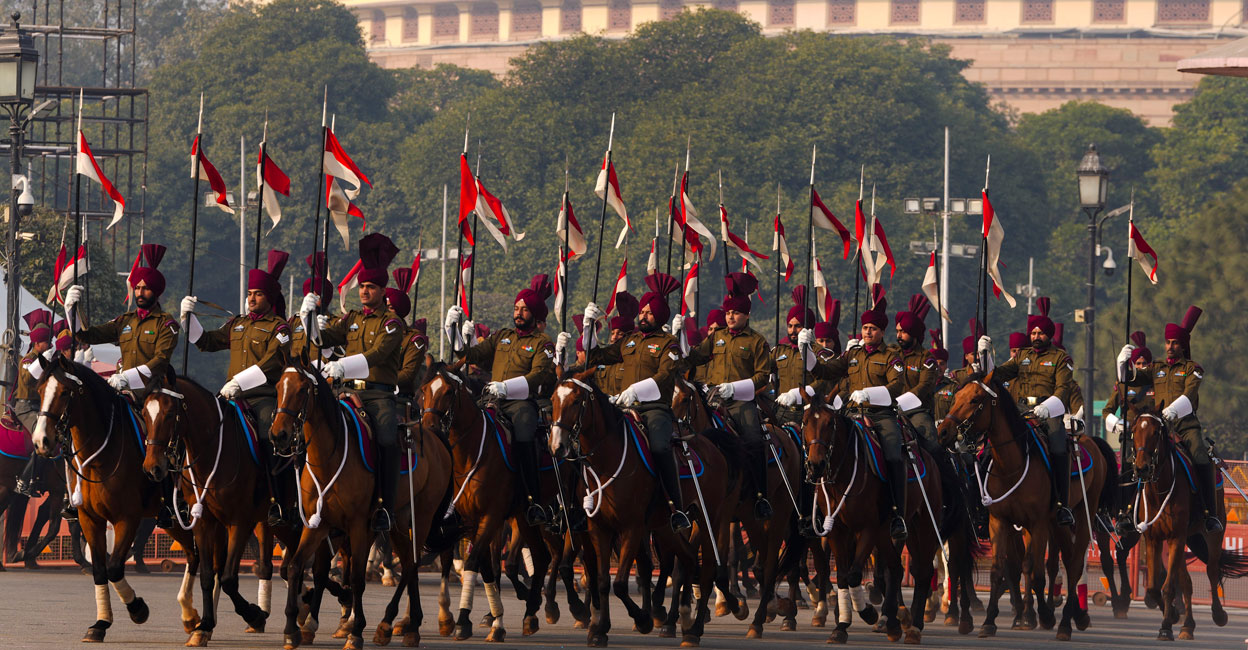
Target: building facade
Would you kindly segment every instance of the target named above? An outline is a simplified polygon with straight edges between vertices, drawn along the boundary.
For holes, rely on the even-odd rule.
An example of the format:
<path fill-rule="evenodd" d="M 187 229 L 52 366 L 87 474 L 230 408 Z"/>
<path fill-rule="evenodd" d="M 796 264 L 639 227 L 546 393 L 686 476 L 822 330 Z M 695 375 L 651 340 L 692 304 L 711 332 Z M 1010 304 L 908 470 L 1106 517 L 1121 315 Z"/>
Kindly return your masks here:
<path fill-rule="evenodd" d="M 1021 112 L 1043 111 L 1073 99 L 1088 99 L 1130 109 L 1154 125 L 1168 124 L 1174 104 L 1189 99 L 1200 77 L 1176 72 L 1175 62 L 1247 33 L 1242 27 L 1248 0 L 713 0 L 709 3 L 678 0 L 486 0 L 480 1 L 342 0 L 357 15 L 372 57 L 383 67 L 427 67 L 445 62 L 504 73 L 509 60 L 537 41 L 565 38 L 581 33 L 623 37 L 644 22 L 671 18 L 687 7 L 705 6 L 737 12 L 762 25 L 765 34 L 804 29 L 850 35 L 923 36 L 951 46 L 954 57 L 970 60 L 967 79 L 984 84 L 992 96 Z"/>

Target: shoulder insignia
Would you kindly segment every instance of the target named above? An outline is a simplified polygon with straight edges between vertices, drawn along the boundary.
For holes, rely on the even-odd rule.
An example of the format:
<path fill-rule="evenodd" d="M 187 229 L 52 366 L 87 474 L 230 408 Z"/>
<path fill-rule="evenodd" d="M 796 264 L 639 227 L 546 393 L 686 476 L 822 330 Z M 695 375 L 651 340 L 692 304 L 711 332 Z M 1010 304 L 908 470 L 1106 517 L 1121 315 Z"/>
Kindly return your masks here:
<path fill-rule="evenodd" d="M 384 325 L 385 332 L 388 334 L 393 334 L 398 330 L 397 326 L 393 325 L 389 322 Z"/>
<path fill-rule="evenodd" d="M 669 350 L 668 355 L 673 361 L 675 361 L 679 360 L 679 356 L 674 352 L 670 351 Z"/>
<path fill-rule="evenodd" d="M 1203 378 L 1203 369 L 1198 365 L 1191 373 L 1198 379 Z"/>
<path fill-rule="evenodd" d="M 923 365 L 924 368 L 932 368 L 936 366 L 936 360 L 932 357 L 929 356 L 924 360 Z"/>
<path fill-rule="evenodd" d="M 180 327 L 176 321 L 169 319 L 165 324 L 172 332 L 176 334 L 180 331 Z"/>
<path fill-rule="evenodd" d="M 283 331 L 278 331 L 275 337 L 279 343 L 283 345 L 287 344 L 290 340 L 289 334 Z"/>

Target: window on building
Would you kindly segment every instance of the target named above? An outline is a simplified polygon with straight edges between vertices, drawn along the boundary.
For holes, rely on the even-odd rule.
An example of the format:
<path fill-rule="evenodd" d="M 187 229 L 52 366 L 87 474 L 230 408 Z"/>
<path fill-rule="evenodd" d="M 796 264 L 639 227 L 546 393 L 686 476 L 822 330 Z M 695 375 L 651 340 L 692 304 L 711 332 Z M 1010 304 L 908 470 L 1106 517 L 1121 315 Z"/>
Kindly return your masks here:
<path fill-rule="evenodd" d="M 794 0 L 769 0 L 768 5 L 768 25 L 781 27 L 786 26 L 793 26 L 795 23 L 795 4 Z"/>
<path fill-rule="evenodd" d="M 981 23 L 985 22 L 985 0 L 956 0 L 955 5 L 955 23 Z"/>
<path fill-rule="evenodd" d="M 1053 16 L 1053 0 L 1023 0 L 1021 21 L 1024 23 L 1052 23 L 1054 19 Z"/>
<path fill-rule="evenodd" d="M 1157 22 L 1163 24 L 1184 23 L 1193 24 L 1208 24 L 1210 20 L 1210 13 L 1209 0 L 1158 0 L 1157 7 Z"/>
<path fill-rule="evenodd" d="M 433 37 L 441 40 L 454 40 L 459 38 L 459 12 L 456 5 L 448 3 L 434 4 L 433 27 Z"/>
<path fill-rule="evenodd" d="M 384 12 L 375 9 L 372 13 L 370 32 L 370 41 L 373 43 L 381 43 L 385 42 L 385 35 L 386 21 Z"/>
<path fill-rule="evenodd" d="M 920 0 L 891 0 L 890 15 L 890 22 L 893 24 L 918 24 L 920 21 Z"/>
<path fill-rule="evenodd" d="M 738 10 L 738 4 L 737 0 L 712 0 L 712 7 L 719 10 L 735 12 Z M 1248 0 L 1244 1 L 1248 3 Z"/>
<path fill-rule="evenodd" d="M 852 25 L 856 23 L 856 0 L 829 0 L 828 9 L 828 25 Z"/>
<path fill-rule="evenodd" d="M 419 39 L 419 12 L 414 8 L 409 6 L 404 9 L 402 36 L 404 41 L 414 41 Z"/>
<path fill-rule="evenodd" d="M 513 6 L 512 13 L 512 24 L 511 31 L 514 36 L 535 36 L 540 35 L 542 28 L 542 8 L 539 0 L 517 0 Z"/>
<path fill-rule="evenodd" d="M 582 9 L 580 0 L 564 0 L 561 10 L 560 29 L 563 34 L 582 32 Z"/>
<path fill-rule="evenodd" d="M 681 11 L 683 7 L 683 0 L 660 0 L 659 4 L 660 16 L 660 20 L 669 20 L 677 16 Z"/>
<path fill-rule="evenodd" d="M 608 6 L 608 29 L 616 31 L 626 31 L 632 28 L 631 5 L 630 0 L 610 0 Z"/>
<path fill-rule="evenodd" d="M 497 40 L 499 31 L 499 13 L 497 5 L 491 2 L 480 2 L 473 5 L 470 16 L 470 36 L 474 39 Z"/>
<path fill-rule="evenodd" d="M 1093 0 L 1093 23 L 1123 22 L 1125 19 L 1125 0 Z"/>

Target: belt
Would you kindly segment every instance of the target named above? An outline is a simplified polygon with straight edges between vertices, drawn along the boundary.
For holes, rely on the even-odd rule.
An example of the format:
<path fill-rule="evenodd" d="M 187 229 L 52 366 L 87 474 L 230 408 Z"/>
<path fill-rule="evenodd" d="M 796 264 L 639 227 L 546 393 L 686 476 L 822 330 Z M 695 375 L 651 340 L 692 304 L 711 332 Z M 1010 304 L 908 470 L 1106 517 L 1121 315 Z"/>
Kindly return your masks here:
<path fill-rule="evenodd" d="M 354 390 L 376 390 L 388 392 L 394 392 L 397 386 L 393 384 L 389 384 L 373 382 L 369 382 L 364 380 L 346 380 L 341 383 L 343 388 Z"/>
<path fill-rule="evenodd" d="M 1032 396 L 1027 396 L 1021 399 L 1029 406 L 1036 406 L 1041 401 L 1039 398 Z"/>

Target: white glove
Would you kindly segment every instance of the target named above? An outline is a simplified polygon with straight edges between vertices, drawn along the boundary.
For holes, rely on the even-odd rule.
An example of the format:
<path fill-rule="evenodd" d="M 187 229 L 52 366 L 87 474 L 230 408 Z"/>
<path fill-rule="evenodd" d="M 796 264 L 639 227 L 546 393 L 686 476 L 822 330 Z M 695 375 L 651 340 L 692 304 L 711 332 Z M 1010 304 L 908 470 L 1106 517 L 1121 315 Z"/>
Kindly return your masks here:
<path fill-rule="evenodd" d="M 977 351 L 981 356 L 985 356 L 990 352 L 992 343 L 991 338 L 987 336 L 980 336 L 977 342 Z"/>
<path fill-rule="evenodd" d="M 129 389 L 129 383 L 124 374 L 120 372 L 116 372 L 107 379 L 107 383 L 118 392 Z"/>
<path fill-rule="evenodd" d="M 870 403 L 870 397 L 867 391 L 860 389 L 851 392 L 848 400 L 852 403 L 856 403 L 860 405 L 865 405 Z"/>
<path fill-rule="evenodd" d="M 800 394 L 800 388 L 794 388 L 779 395 L 776 399 L 776 404 L 786 407 L 791 407 L 797 404 Z M 803 330 L 804 333 L 807 330 Z"/>
<path fill-rule="evenodd" d="M 73 361 L 80 364 L 87 365 L 88 363 L 86 359 L 86 351 L 82 350 L 76 350 L 73 355 Z"/>
<path fill-rule="evenodd" d="M 1121 419 L 1115 423 L 1111 429 L 1110 433 L 1115 435 L 1120 436 L 1124 433 L 1125 426 L 1123 421 Z"/>
<path fill-rule="evenodd" d="M 623 407 L 627 407 L 639 401 L 637 395 L 636 391 L 631 385 L 622 391 L 619 395 L 615 396 L 612 401 L 618 406 Z"/>
<path fill-rule="evenodd" d="M 731 383 L 724 383 L 717 386 L 715 390 L 716 394 L 722 399 L 733 399 L 734 393 L 733 387 Z"/>
<path fill-rule="evenodd" d="M 1172 404 L 1164 408 L 1162 412 L 1162 415 L 1165 420 L 1172 423 L 1179 419 L 1179 415 L 1177 411 Z"/>
<path fill-rule="evenodd" d="M 318 314 L 316 317 L 317 327 L 318 325 L 318 330 L 325 330 L 329 326 L 330 318 L 327 314 Z"/>
<path fill-rule="evenodd" d="M 454 305 L 448 309 L 444 322 L 444 327 L 448 329 L 459 323 L 459 322 L 463 317 L 463 312 L 462 308 L 456 305 Z"/>
<path fill-rule="evenodd" d="M 475 342 L 475 323 L 470 320 L 465 320 L 461 327 L 461 335 L 466 344 L 471 345 Z"/>
<path fill-rule="evenodd" d="M 1032 412 L 1038 420 L 1048 420 L 1050 416 L 1049 408 L 1042 403 L 1033 407 Z"/>
<path fill-rule="evenodd" d="M 557 359 L 563 359 L 566 349 L 573 338 L 571 333 L 567 332 L 560 332 L 557 337 L 555 349 L 555 354 Z"/>
<path fill-rule="evenodd" d="M 301 317 L 311 313 L 315 311 L 320 300 L 318 295 L 314 293 L 309 293 L 304 296 L 300 308 L 299 313 Z"/>
<path fill-rule="evenodd" d="M 88 347 L 82 351 L 82 361 L 79 362 L 87 366 L 95 360 L 95 356 L 92 348 Z"/>
<path fill-rule="evenodd" d="M 500 399 L 506 399 L 507 395 L 506 385 L 502 382 L 497 381 L 493 381 L 486 385 L 485 390 L 486 395 Z"/>
<path fill-rule="evenodd" d="M 82 286 L 78 285 L 72 285 L 67 291 L 64 297 L 64 305 L 67 311 L 68 310 L 81 300 L 84 290 Z"/>
<path fill-rule="evenodd" d="M 323 376 L 336 380 L 344 378 L 345 370 L 341 362 L 337 360 L 333 360 L 325 363 L 321 371 Z"/>
<path fill-rule="evenodd" d="M 683 329 L 684 315 L 678 314 L 673 317 L 671 325 L 673 334 L 678 335 Z"/>
<path fill-rule="evenodd" d="M 1127 344 L 1122 347 L 1117 359 L 1117 364 L 1120 366 L 1127 364 L 1133 351 L 1138 347 L 1133 344 Z"/>
<path fill-rule="evenodd" d="M 194 311 L 197 304 L 197 297 L 193 296 L 187 296 L 182 299 L 181 303 L 180 316 L 179 320 L 186 320 L 188 314 Z"/>
<path fill-rule="evenodd" d="M 601 309 L 593 302 L 591 302 L 586 305 L 583 315 L 583 321 L 586 323 L 596 322 L 605 316 Z"/>
<path fill-rule="evenodd" d="M 848 352 L 862 347 L 863 343 L 860 338 L 851 338 L 846 342 L 845 348 L 846 352 Z"/>
<path fill-rule="evenodd" d="M 232 400 L 236 398 L 241 391 L 241 388 L 234 378 L 232 378 L 223 385 L 219 392 L 220 395 L 228 400 Z"/>
<path fill-rule="evenodd" d="M 803 328 L 798 335 L 798 343 L 799 347 L 810 346 L 814 340 L 813 331 L 808 328 Z"/>

